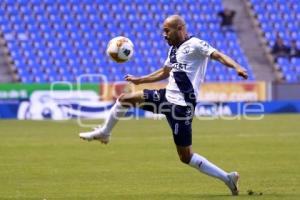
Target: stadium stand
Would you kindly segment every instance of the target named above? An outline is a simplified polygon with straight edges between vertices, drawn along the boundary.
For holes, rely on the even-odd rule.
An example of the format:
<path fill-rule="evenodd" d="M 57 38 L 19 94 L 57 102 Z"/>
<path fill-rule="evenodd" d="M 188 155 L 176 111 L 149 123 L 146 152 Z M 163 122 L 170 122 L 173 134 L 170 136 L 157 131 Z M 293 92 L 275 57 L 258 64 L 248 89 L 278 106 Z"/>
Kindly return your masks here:
<path fill-rule="evenodd" d="M 254 81 L 254 76 L 246 58 L 240 46 L 235 32 L 222 32 L 219 27 L 220 21 L 217 14 L 223 8 L 221 0 L 187 0 L 183 2 L 179 0 L 166 1 L 148 0 L 110 0 L 106 1 L 100 0 L 72 0 L 68 1 L 62 0 L 3 0 L 0 4 L 0 29 L 3 33 L 13 61 L 21 82 L 26 83 L 40 83 L 58 81 L 68 81 L 75 82 L 78 75 L 89 73 L 94 74 L 101 73 L 107 75 L 109 82 L 123 80 L 123 74 L 128 73 L 138 75 L 146 74 L 162 66 L 167 55 L 168 47 L 162 36 L 161 25 L 166 16 L 176 13 L 182 15 L 188 23 L 188 30 L 196 36 L 208 41 L 215 47 L 226 53 L 234 58 L 249 70 L 249 79 Z M 135 45 L 135 55 L 131 61 L 120 65 L 112 62 L 105 54 L 106 45 L 110 39 L 120 34 L 130 38 Z M 229 70 L 216 62 L 212 62 L 207 70 L 206 81 L 240 81 L 233 70 Z M 97 82 L 98 78 L 83 78 L 82 82 Z"/>
<path fill-rule="evenodd" d="M 250 0 L 252 7 L 255 12 L 261 28 L 268 43 L 269 48 L 273 47 L 275 40 L 277 32 L 283 40 L 286 45 L 290 45 L 291 40 L 295 39 L 297 41 L 297 45 L 300 46 L 300 22 L 300 4 L 298 0 Z M 276 60 L 280 70 L 283 74 L 283 78 L 286 82 L 291 83 L 300 82 L 300 58 L 295 57 L 291 58 L 287 57 L 281 57 Z"/>

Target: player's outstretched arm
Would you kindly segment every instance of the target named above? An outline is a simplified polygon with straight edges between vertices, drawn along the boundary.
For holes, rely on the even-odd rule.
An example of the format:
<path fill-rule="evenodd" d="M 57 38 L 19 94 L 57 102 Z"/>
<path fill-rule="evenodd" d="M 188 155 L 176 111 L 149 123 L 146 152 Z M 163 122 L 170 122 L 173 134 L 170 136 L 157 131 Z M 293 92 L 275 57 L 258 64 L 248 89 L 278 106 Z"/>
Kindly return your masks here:
<path fill-rule="evenodd" d="M 136 77 L 128 74 L 125 76 L 125 80 L 137 85 L 138 84 L 149 83 L 159 81 L 165 79 L 169 77 L 169 74 L 171 70 L 171 68 L 165 66 L 148 75 L 140 77 Z"/>
<path fill-rule="evenodd" d="M 231 58 L 228 56 L 218 51 L 214 51 L 211 55 L 211 58 L 220 62 L 226 66 L 230 68 L 232 68 L 236 70 L 237 74 L 245 79 L 249 78 L 248 77 L 248 74 L 246 69 L 241 66 Z"/>

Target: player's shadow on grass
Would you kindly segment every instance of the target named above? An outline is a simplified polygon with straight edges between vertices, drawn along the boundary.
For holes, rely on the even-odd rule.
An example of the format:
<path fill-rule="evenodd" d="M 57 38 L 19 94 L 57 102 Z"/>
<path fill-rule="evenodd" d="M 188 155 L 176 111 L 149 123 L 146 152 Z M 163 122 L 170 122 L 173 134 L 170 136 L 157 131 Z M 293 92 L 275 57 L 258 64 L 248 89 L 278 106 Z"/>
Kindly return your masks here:
<path fill-rule="evenodd" d="M 153 200 L 157 200 L 161 199 L 166 200 L 200 200 L 198 199 L 204 200 L 208 199 L 209 200 L 214 199 L 218 200 L 223 199 L 221 200 L 232 199 L 233 197 L 235 197 L 230 194 L 183 194 L 177 193 L 179 194 L 129 194 L 117 195 L 120 196 L 120 199 L 129 200 L 142 200 L 146 199 Z M 245 199 L 245 197 L 249 197 L 250 198 L 255 196 L 250 196 L 247 194 L 240 194 L 238 198 Z"/>

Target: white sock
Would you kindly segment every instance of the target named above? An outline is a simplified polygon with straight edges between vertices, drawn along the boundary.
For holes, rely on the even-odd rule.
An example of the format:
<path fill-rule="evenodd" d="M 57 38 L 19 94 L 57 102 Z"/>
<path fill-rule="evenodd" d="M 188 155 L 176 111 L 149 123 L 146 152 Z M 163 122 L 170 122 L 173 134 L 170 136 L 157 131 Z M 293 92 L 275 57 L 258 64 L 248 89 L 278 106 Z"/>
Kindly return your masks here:
<path fill-rule="evenodd" d="M 120 118 L 124 116 L 128 110 L 128 108 L 122 106 L 120 102 L 117 100 L 116 102 L 110 110 L 109 114 L 101 128 L 103 133 L 106 134 L 110 134 L 113 128 Z"/>
<path fill-rule="evenodd" d="M 194 153 L 190 161 L 189 165 L 208 175 L 219 179 L 223 181 L 224 182 L 228 181 L 227 172 L 226 172 L 215 165 L 202 156 L 196 153 Z"/>

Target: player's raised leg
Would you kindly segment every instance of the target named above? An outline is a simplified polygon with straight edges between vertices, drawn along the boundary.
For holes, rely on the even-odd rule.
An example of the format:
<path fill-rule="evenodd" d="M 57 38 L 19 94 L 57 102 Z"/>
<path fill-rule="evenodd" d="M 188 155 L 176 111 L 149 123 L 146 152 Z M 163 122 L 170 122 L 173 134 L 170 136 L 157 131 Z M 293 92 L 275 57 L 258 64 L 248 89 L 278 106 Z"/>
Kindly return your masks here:
<path fill-rule="evenodd" d="M 134 107 L 144 102 L 143 92 L 141 91 L 139 92 L 128 94 L 123 94 L 119 97 L 114 105 L 111 109 L 104 123 L 100 126 L 89 132 L 84 132 L 79 134 L 80 138 L 90 141 L 93 140 L 98 140 L 106 144 L 109 142 L 112 130 L 120 118 L 124 116 L 128 110 L 129 107 Z"/>
<path fill-rule="evenodd" d="M 181 161 L 184 163 L 189 165 L 197 169 L 201 172 L 213 177 L 217 178 L 222 181 L 228 186 L 232 193 L 232 195 L 238 195 L 239 192 L 238 187 L 239 173 L 235 172 L 228 173 L 209 161 L 204 157 L 196 153 L 193 153 L 192 150 L 191 146 L 185 147 L 181 146 L 177 146 L 177 151 Z"/>

